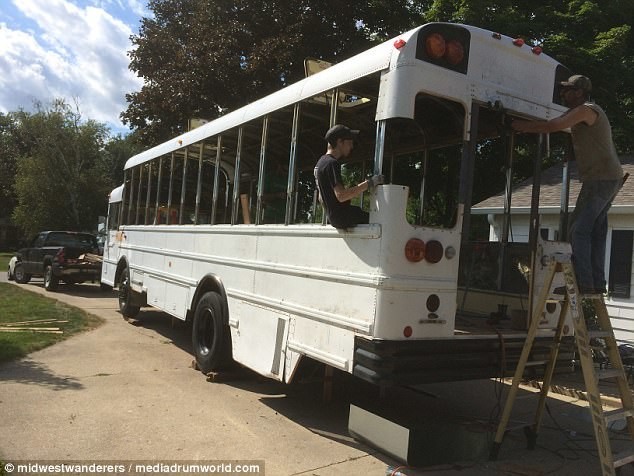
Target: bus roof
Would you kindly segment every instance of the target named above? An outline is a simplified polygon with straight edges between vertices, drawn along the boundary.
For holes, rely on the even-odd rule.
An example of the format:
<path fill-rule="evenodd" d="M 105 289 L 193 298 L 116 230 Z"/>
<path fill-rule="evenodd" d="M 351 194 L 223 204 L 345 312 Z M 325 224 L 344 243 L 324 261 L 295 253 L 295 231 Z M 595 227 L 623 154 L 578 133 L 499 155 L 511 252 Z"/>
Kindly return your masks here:
<path fill-rule="evenodd" d="M 174 138 L 130 158 L 126 163 L 124 169 L 128 169 L 159 156 L 164 155 L 193 144 L 231 128 L 265 115 L 271 112 L 325 92 L 359 77 L 374 73 L 388 68 L 393 54 L 398 51 L 393 46 L 394 40 L 390 40 L 334 65 L 314 75 L 303 79 L 269 95 L 195 129 Z M 406 40 L 421 27 L 397 36 Z"/>

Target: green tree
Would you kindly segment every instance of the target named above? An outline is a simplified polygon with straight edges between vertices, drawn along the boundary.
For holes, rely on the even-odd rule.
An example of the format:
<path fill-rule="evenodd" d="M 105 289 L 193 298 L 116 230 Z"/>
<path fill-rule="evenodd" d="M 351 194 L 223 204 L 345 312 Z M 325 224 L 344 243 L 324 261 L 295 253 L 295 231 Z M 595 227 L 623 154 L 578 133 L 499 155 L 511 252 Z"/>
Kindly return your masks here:
<path fill-rule="evenodd" d="M 118 135 L 109 139 L 105 144 L 99 155 L 99 159 L 96 167 L 97 173 L 103 177 L 105 184 L 111 189 L 123 184 L 124 174 L 124 167 L 127 160 L 138 153 L 143 149 L 138 140 L 138 134 L 134 132 L 124 136 Z"/>
<path fill-rule="evenodd" d="M 62 100 L 57 100 L 47 109 L 39 106 L 37 112 L 32 114 L 21 111 L 15 114 L 20 136 L 24 142 L 24 151 L 17 161 L 15 184 L 17 204 L 13 212 L 13 221 L 28 235 L 44 229 L 94 230 L 96 226 L 98 214 L 105 214 L 108 186 L 107 181 L 98 171 L 100 154 L 107 136 L 107 130 L 104 125 L 91 120 L 83 121 L 80 113 Z"/>
<path fill-rule="evenodd" d="M 130 69 L 145 79 L 141 91 L 127 95 L 128 106 L 121 116 L 124 122 L 141 133 L 141 141 L 147 145 L 155 144 L 184 131 L 188 120 L 193 117 L 212 119 L 299 80 L 304 76 L 304 59 L 311 57 L 337 62 L 370 46 L 372 41 L 381 41 L 402 31 L 404 24 L 411 24 L 414 8 L 409 0 L 358 2 L 341 2 L 327 0 L 149 0 L 148 7 L 154 14 L 153 18 L 143 18 L 138 36 L 131 37 L 135 49 L 131 53 Z"/>
<path fill-rule="evenodd" d="M 8 219 L 17 202 L 14 187 L 14 183 L 17 167 L 17 162 L 19 154 L 18 145 L 16 140 L 16 133 L 17 125 L 12 114 L 6 114 L 0 113 L 0 201 L 3 205 L 0 209 L 0 219 Z"/>

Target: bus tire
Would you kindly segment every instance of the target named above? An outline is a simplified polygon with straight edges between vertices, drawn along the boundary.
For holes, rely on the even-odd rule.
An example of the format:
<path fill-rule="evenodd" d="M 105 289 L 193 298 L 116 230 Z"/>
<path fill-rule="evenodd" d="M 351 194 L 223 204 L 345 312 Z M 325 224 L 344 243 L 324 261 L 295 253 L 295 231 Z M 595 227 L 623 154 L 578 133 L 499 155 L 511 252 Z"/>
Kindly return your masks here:
<path fill-rule="evenodd" d="M 194 314 L 192 334 L 192 343 L 198 369 L 206 374 L 210 372 L 220 370 L 229 364 L 231 359 L 231 342 L 230 331 L 223 314 L 222 300 L 219 294 L 215 292 L 206 292 L 198 303 Z"/>
<path fill-rule="evenodd" d="M 59 283 L 59 278 L 54 274 L 53 269 L 51 264 L 47 264 L 45 268 L 44 279 L 44 286 L 47 291 L 57 291 Z"/>
<path fill-rule="evenodd" d="M 121 272 L 118 284 L 118 301 L 119 309 L 124 318 L 133 318 L 137 316 L 140 310 L 140 306 L 132 305 L 131 303 L 132 295 L 132 291 L 129 284 L 130 282 L 130 277 L 129 268 L 125 267 Z"/>

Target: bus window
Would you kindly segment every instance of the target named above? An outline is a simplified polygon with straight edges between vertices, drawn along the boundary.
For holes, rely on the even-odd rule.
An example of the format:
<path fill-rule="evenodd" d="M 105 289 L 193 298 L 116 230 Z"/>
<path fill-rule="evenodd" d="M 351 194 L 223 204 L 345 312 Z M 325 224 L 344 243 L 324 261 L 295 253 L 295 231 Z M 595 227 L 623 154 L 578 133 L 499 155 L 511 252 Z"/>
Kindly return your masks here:
<path fill-rule="evenodd" d="M 258 223 L 269 224 L 285 224 L 289 167 L 289 156 L 291 149 L 291 144 L 294 108 L 288 107 L 271 114 L 267 119 L 267 138 L 263 143 L 265 150 L 263 157 L 264 162 L 260 165 L 263 173 Z"/>
<path fill-rule="evenodd" d="M 458 189 L 465 112 L 463 106 L 458 103 L 419 93 L 416 99 L 414 119 L 395 118 L 387 122 L 384 158 L 384 173 L 390 182 L 409 186 L 409 195 L 406 216 L 409 223 L 432 227 L 450 228 L 456 225 L 457 217 Z"/>
<path fill-rule="evenodd" d="M 119 225 L 120 217 L 121 205 L 121 201 L 117 202 L 113 202 L 109 203 L 108 212 L 108 230 L 117 230 Z"/>
<path fill-rule="evenodd" d="M 134 224 L 144 224 L 147 198 L 148 194 L 148 178 L 150 170 L 150 162 L 139 166 L 139 172 L 137 190 L 137 199 L 136 203 Z"/>
<path fill-rule="evenodd" d="M 183 181 L 184 159 L 184 151 L 181 149 L 172 154 L 172 161 L 170 187 L 170 202 L 168 208 L 167 224 L 173 225 L 180 223 L 180 210 Z"/>
<path fill-rule="evenodd" d="M 316 191 L 314 180 L 313 170 L 318 159 L 326 151 L 326 144 L 323 138 L 330 125 L 330 115 L 332 94 L 324 94 L 301 102 L 300 109 L 297 154 L 296 161 L 296 188 L 295 203 L 291 223 L 308 223 L 316 221 L 313 208 L 313 204 Z"/>
<path fill-rule="evenodd" d="M 180 224 L 190 224 L 195 223 L 195 212 L 196 198 L 198 186 L 199 164 L 199 146 L 191 146 L 186 151 L 184 159 L 184 176 L 183 174 L 184 185 L 182 193 L 182 200 L 180 216 L 181 217 Z"/>
<path fill-rule="evenodd" d="M 155 159 L 149 163 L 149 167 L 147 179 L 147 193 L 145 201 L 145 211 L 143 223 L 146 225 L 152 223 L 154 217 L 156 200 L 159 160 Z"/>
<path fill-rule="evenodd" d="M 131 198 L 132 184 L 132 177 L 135 169 L 131 169 L 124 172 L 124 184 L 123 201 L 122 205 L 121 214 L 120 224 L 124 225 L 129 223 L 129 215 L 128 213 L 130 205 Z"/>
<path fill-rule="evenodd" d="M 371 172 L 374 154 L 376 127 L 375 116 L 380 77 L 377 73 L 356 80 L 343 85 L 335 91 L 330 91 L 303 101 L 301 107 L 298 160 L 297 199 L 295 210 L 295 223 L 322 222 L 323 212 L 316 198 L 313 170 L 317 161 L 325 152 L 327 146 L 324 135 L 331 125 L 337 123 L 344 124 L 353 129 L 359 129 L 361 133 L 355 145 L 352 155 L 342 165 L 342 176 L 346 186 L 364 181 L 364 175 Z M 356 205 L 361 205 L 361 199 L 356 199 Z"/>
<path fill-rule="evenodd" d="M 197 224 L 206 224 L 211 223 L 211 213 L 213 201 L 213 193 L 215 174 L 215 164 L 217 149 L 217 140 L 215 137 L 205 141 L 203 149 L 200 176 L 200 194 L 198 206 Z"/>
<path fill-rule="evenodd" d="M 160 157 L 159 162 L 157 167 L 159 171 L 158 174 L 156 187 L 157 191 L 156 208 L 156 215 L 154 218 L 154 224 L 166 224 L 168 215 L 167 212 L 169 192 L 170 182 L 171 157 L 166 155 Z"/>
<path fill-rule="evenodd" d="M 241 127 L 242 131 L 241 146 L 239 161 L 239 176 L 235 177 L 239 183 L 239 192 L 237 197 L 238 203 L 234 203 L 235 217 L 234 224 L 248 224 L 255 223 L 255 211 L 257 200 L 257 190 L 258 174 L 260 158 L 260 152 L 262 145 L 262 138 L 264 119 L 256 119 L 245 124 Z M 236 199 L 235 190 L 234 192 L 234 200 Z"/>

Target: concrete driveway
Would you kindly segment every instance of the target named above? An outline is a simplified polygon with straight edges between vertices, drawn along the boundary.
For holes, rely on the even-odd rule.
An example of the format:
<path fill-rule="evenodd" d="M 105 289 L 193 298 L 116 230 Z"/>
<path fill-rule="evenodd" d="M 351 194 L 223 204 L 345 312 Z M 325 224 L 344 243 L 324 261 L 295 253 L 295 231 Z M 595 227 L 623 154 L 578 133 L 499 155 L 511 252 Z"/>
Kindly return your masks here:
<path fill-rule="evenodd" d="M 287 386 L 239 369 L 222 383 L 209 383 L 203 374 L 191 368 L 189 327 L 180 322 L 172 323 L 168 315 L 148 310 L 141 311 L 139 321 L 127 322 L 118 314 L 115 293 L 102 293 L 96 285 L 61 286 L 59 293 L 47 293 L 38 281 L 21 287 L 81 308 L 105 320 L 100 328 L 74 337 L 15 362 L 0 366 L 0 456 L 4 462 L 52 460 L 114 461 L 146 460 L 161 461 L 184 460 L 208 461 L 229 460 L 264 461 L 266 475 L 384 475 L 395 462 L 348 436 L 347 428 L 349 402 L 373 403 L 380 399 L 377 389 L 341 373 L 335 374 L 334 399 L 329 403 L 322 402 L 321 367 L 307 368 L 298 382 Z M 599 467 L 589 422 L 571 402 L 555 398 L 548 403 L 557 420 L 544 425 L 537 451 L 527 451 L 521 433 L 506 438 L 498 462 L 490 463 L 483 457 L 470 462 L 413 470 L 403 470 L 403 474 L 481 475 L 488 474 L 598 474 Z M 382 404 L 423 425 L 427 419 L 466 417 L 484 426 L 498 405 L 499 384 L 490 381 L 427 385 L 416 391 L 396 388 L 383 397 Z"/>

